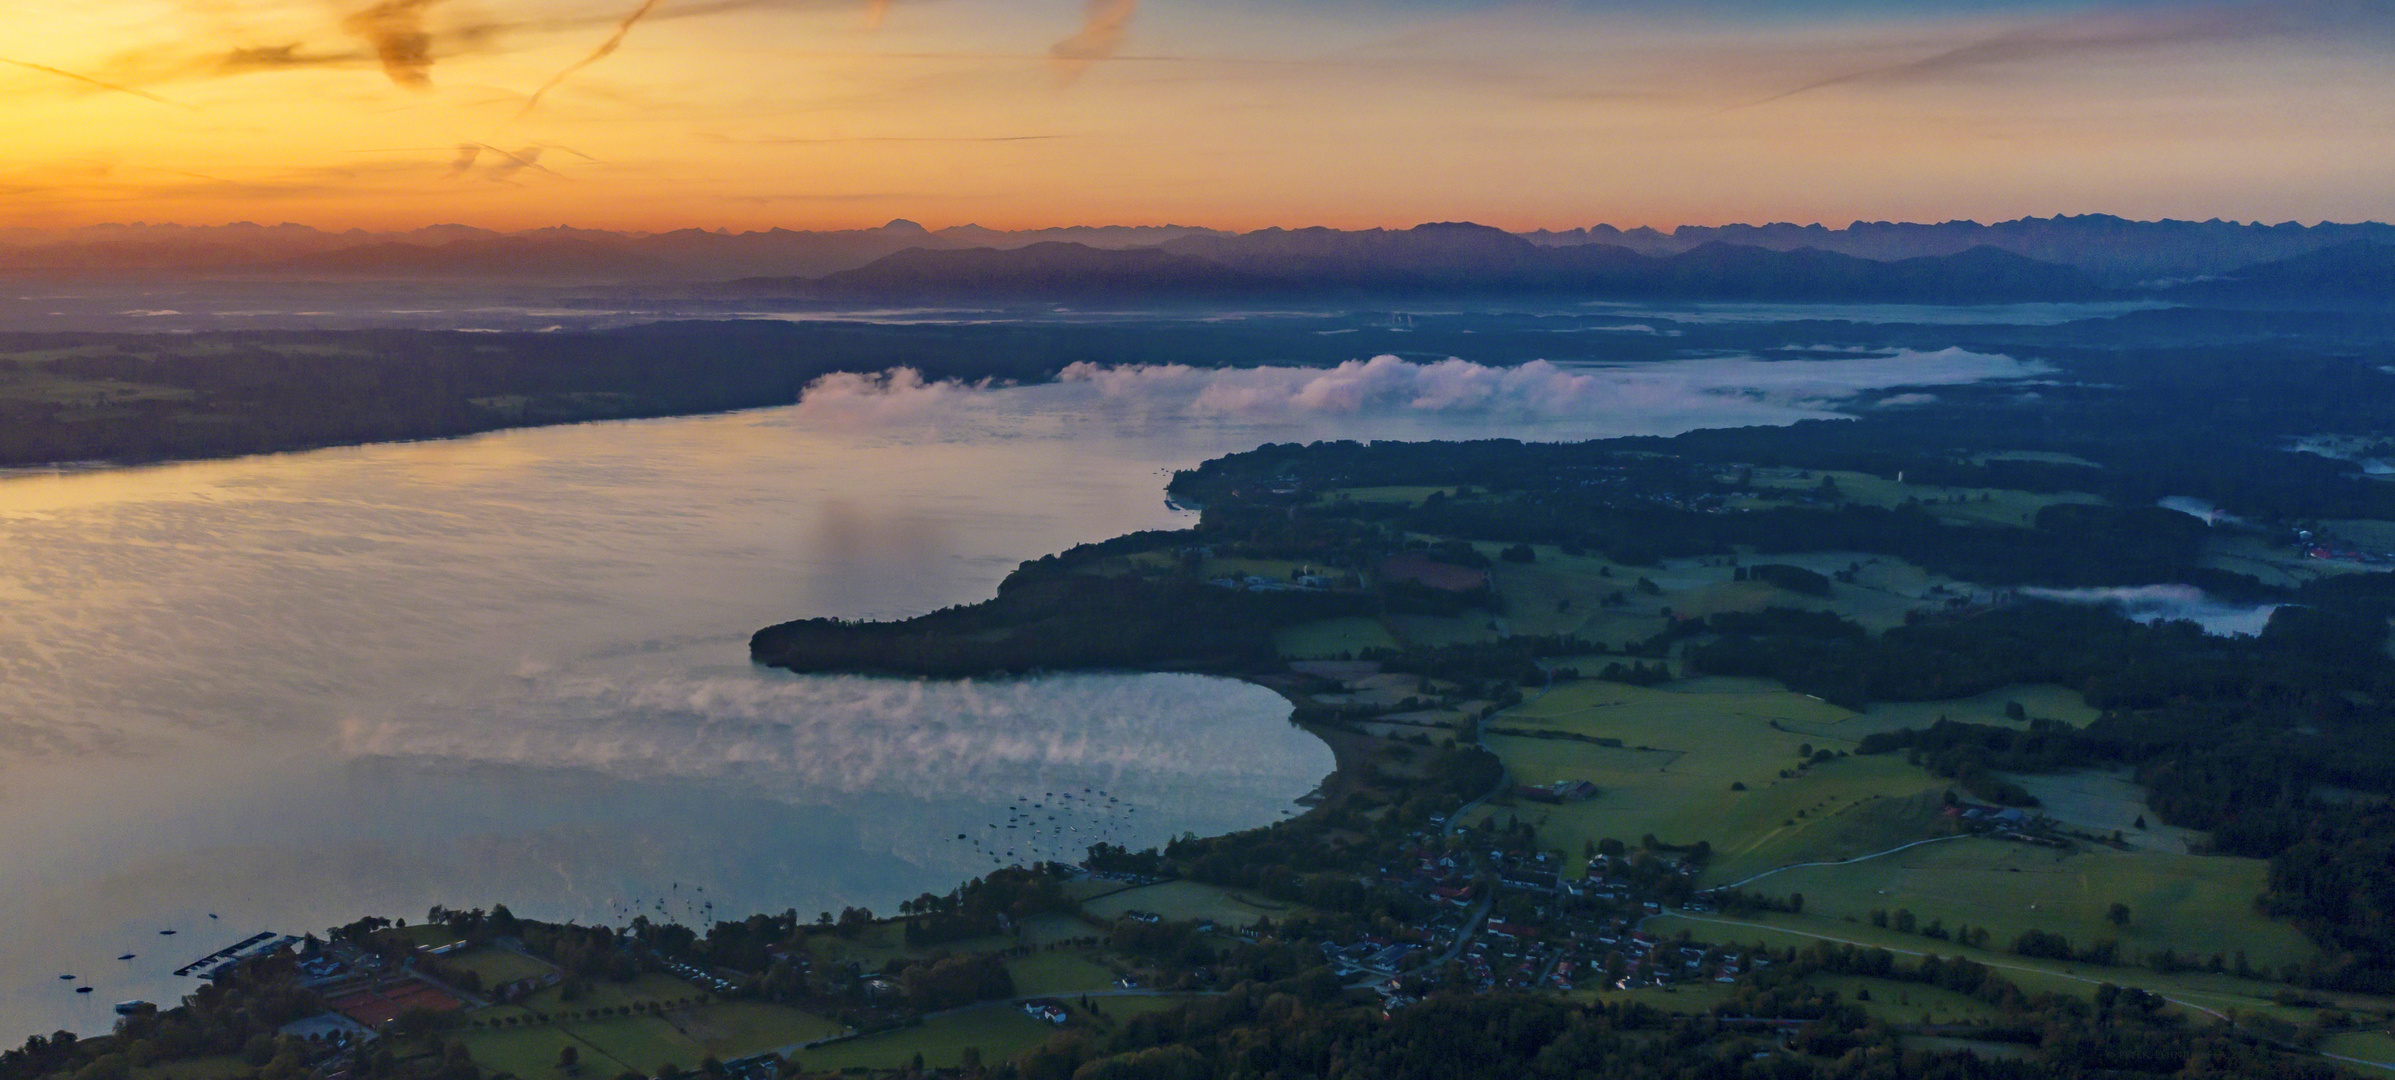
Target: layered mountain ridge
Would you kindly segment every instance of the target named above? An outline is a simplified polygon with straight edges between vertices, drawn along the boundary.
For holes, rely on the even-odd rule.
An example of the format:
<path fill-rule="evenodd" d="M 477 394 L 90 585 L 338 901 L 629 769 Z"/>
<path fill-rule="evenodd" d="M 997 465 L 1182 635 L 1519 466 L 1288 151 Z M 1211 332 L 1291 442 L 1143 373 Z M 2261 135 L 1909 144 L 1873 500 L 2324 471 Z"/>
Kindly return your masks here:
<path fill-rule="evenodd" d="M 506 234 L 457 224 L 386 233 L 324 231 L 296 225 L 114 225 L 62 231 L 0 230 L 0 273 L 339 281 L 496 280 L 549 284 L 679 285 L 745 295 L 894 299 L 970 296 L 1018 298 L 1294 296 L 1525 293 L 1631 298 L 1781 301 L 2002 302 L 2155 298 L 2231 302 L 2324 298 L 2361 302 L 2385 301 L 2395 227 L 2380 223 L 2300 225 L 2154 221 L 2087 215 L 1984 224 L 1858 222 L 1841 229 L 1788 224 L 1518 233 L 1467 222 L 1438 222 L 1405 229 L 1271 228 L 1242 233 L 1181 226 L 1087 226 L 1006 232 L 969 225 L 933 230 L 903 219 L 871 230 L 626 233 L 559 227 Z"/>

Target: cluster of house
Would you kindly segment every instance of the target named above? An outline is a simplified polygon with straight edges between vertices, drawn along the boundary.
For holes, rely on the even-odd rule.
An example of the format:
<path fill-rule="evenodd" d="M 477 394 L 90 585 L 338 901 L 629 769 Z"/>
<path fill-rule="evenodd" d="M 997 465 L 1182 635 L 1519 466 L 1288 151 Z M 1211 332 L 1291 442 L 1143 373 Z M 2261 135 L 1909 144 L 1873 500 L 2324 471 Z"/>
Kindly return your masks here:
<path fill-rule="evenodd" d="M 1420 943 L 1399 940 L 1382 934 L 1366 934 L 1348 943 L 1324 941 L 1319 948 L 1334 969 L 1344 975 L 1362 972 L 1393 973 L 1402 969 L 1409 957 L 1421 949 Z"/>
<path fill-rule="evenodd" d="M 1157 876 L 1126 871 L 1121 871 L 1094 869 L 1085 864 L 1072 868 L 1081 876 L 1087 878 L 1120 882 L 1140 886 L 1156 884 L 1166 879 Z"/>
<path fill-rule="evenodd" d="M 1334 580 L 1328 576 L 1312 573 L 1297 573 L 1286 581 L 1258 575 L 1247 575 L 1243 577 L 1226 577 L 1209 580 L 1208 584 L 1218 588 L 1242 591 L 1271 592 L 1278 591 L 1328 591 L 1334 587 Z"/>
<path fill-rule="evenodd" d="M 1404 1005 L 1399 973 L 1451 947 L 1467 982 L 1483 990 L 1546 988 L 1569 990 L 1594 983 L 1625 989 L 1666 986 L 1693 978 L 1734 979 L 1744 968 L 1739 956 L 1669 945 L 1638 929 L 1645 919 L 1665 911 L 1665 896 L 1686 895 L 1697 868 L 1668 857 L 1631 874 L 1624 858 L 1593 855 L 1579 880 L 1564 880 L 1560 858 L 1550 853 L 1492 849 L 1472 855 L 1438 849 L 1428 835 L 1417 835 L 1402 861 L 1381 869 L 1380 882 L 1434 903 L 1441 915 L 1394 938 L 1375 934 L 1323 945 L 1326 956 L 1343 973 L 1372 972 L 1390 976 L 1377 986 L 1389 1011 Z M 1470 916 L 1484 890 L 1470 879 L 1475 864 L 1490 869 L 1497 894 L 1520 894 L 1532 903 L 1504 905 L 1514 913 L 1476 924 Z"/>
<path fill-rule="evenodd" d="M 2017 808 L 2004 808 L 1966 803 L 1945 806 L 1941 815 L 1966 830 L 1993 838 L 2056 848 L 2068 847 L 2067 841 L 2047 834 L 2045 819 Z"/>
<path fill-rule="evenodd" d="M 1060 1026 L 1068 1022 L 1070 1015 L 1062 1003 L 1053 999 L 1037 999 L 1024 1002 L 1019 1006 L 1024 1013 L 1032 1018 Z"/>
<path fill-rule="evenodd" d="M 2363 551 L 2357 549 L 2319 545 L 2313 545 L 2302 548 L 2304 556 L 2309 559 L 2370 564 L 2384 564 L 2395 561 L 2395 554 Z"/>

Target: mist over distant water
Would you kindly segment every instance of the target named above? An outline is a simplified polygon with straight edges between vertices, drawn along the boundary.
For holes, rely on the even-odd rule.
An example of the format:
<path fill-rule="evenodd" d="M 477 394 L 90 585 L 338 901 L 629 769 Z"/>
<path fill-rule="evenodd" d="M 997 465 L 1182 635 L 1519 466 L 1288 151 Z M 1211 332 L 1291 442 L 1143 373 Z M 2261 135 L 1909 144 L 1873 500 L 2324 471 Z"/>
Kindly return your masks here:
<path fill-rule="evenodd" d="M 506 904 L 536 918 L 704 920 L 696 886 L 721 914 L 889 905 L 1004 861 L 1063 856 L 1099 835 L 1136 846 L 1274 821 L 1331 768 L 1326 748 L 1289 724 L 1279 697 L 1246 684 L 1186 676 L 1095 675 L 954 684 L 792 676 L 747 665 L 745 639 L 755 628 L 798 616 L 891 617 L 981 599 L 1021 560 L 1125 531 L 1189 523 L 1161 497 L 1167 471 L 1262 442 L 1323 438 L 1576 438 L 1823 417 L 1869 388 L 2034 374 L 2010 358 L 1951 352 L 1769 364 L 1728 357 L 1631 368 L 1360 361 L 1348 369 L 1091 368 L 1057 384 L 990 390 L 885 377 L 821 391 L 804 405 L 732 415 L 518 430 L 458 440 L 0 479 L 0 807 L 0 1012 L 13 1028 L 105 1030 L 107 1002 L 188 993 L 172 968 L 263 928 L 305 933 L 370 913 L 420 917 L 427 906 Z M 1127 807 L 1005 855 L 954 841 L 1020 801 L 1075 787 L 1113 792 Z"/>
<path fill-rule="evenodd" d="M 1638 365 L 1532 362 L 1502 368 L 1454 358 L 1426 363 L 1385 355 L 1324 368 L 1275 367 L 1198 368 L 1182 365 L 1070 365 L 1036 393 L 1075 413 L 1114 422 L 1318 424 L 1360 421 L 1479 425 L 1603 425 L 1606 434 L 1670 434 L 1696 427 L 1787 423 L 1818 416 L 1869 390 L 2030 378 L 2055 370 L 2040 362 L 1950 348 L 1820 360 L 1765 361 L 1743 356 L 1708 357 Z M 991 407 L 989 385 L 927 380 L 909 368 L 875 375 L 832 374 L 811 385 L 798 403 L 801 416 L 834 424 L 926 423 L 970 417 Z M 1528 436 L 1559 437 L 1533 426 Z"/>
<path fill-rule="evenodd" d="M 2156 501 L 2157 506 L 2203 519 L 2207 524 L 2240 523 L 2244 520 L 2225 511 L 2209 501 L 2187 496 L 2166 496 Z"/>
<path fill-rule="evenodd" d="M 2025 595 L 2064 602 L 2115 606 L 2125 616 L 2142 622 L 2183 620 L 2198 623 L 2207 633 L 2220 636 L 2259 635 L 2280 604 L 2244 604 L 2218 600 L 2197 587 L 2182 585 L 2153 585 L 2130 587 L 2078 589 L 2024 588 Z"/>

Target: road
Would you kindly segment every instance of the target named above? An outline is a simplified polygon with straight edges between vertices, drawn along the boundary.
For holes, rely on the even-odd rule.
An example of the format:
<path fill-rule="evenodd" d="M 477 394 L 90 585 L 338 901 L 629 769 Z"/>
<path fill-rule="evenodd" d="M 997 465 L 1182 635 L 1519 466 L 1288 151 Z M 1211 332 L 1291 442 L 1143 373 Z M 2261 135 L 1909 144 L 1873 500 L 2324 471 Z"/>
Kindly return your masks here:
<path fill-rule="evenodd" d="M 1950 836 L 1938 837 L 1912 842 L 1890 849 L 1844 860 L 1793 864 L 1760 873 L 1740 881 L 1719 887 L 1730 889 L 1740 888 L 1754 881 L 1779 873 L 1800 868 L 1849 865 L 1893 854 L 1926 844 L 1968 837 L 1975 834 L 1961 833 Z"/>

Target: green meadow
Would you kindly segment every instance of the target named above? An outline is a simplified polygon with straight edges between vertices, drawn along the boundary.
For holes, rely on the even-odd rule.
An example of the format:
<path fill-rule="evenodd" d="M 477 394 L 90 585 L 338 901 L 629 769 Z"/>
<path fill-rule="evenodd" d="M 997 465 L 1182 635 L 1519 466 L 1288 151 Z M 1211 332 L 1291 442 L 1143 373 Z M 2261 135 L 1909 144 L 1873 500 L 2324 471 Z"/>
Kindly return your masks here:
<path fill-rule="evenodd" d="M 1174 921 L 1211 920 L 1225 927 L 1246 927 L 1263 918 L 1281 919 L 1304 909 L 1296 906 L 1213 885 L 1183 880 L 1162 883 L 1115 892 L 1083 904 L 1085 913 L 1102 920 L 1112 920 L 1134 910 L 1153 913 Z"/>
<path fill-rule="evenodd" d="M 2027 844 L 1977 837 L 1927 845 L 1866 862 L 1834 867 L 1803 867 L 1775 874 L 1752 887 L 1772 894 L 1803 893 L 1807 912 L 1829 917 L 1867 919 L 1871 911 L 1909 909 L 1924 927 L 1935 919 L 1950 930 L 1965 924 L 1990 930 L 1990 945 L 2003 947 L 2030 929 L 2060 934 L 2081 948 L 2106 938 L 2118 940 L 2124 959 L 2139 959 L 2168 948 L 2184 955 L 2221 953 L 2232 961 L 2241 950 L 2255 967 L 2272 969 L 2313 956 L 2314 948 L 2294 926 L 2258 915 L 2253 902 L 2265 889 L 2266 864 L 2259 860 L 2100 849 L 2066 852 Z M 2127 924 L 2115 925 L 2107 916 L 2115 902 L 2130 908 Z"/>
<path fill-rule="evenodd" d="M 1010 1004 L 991 1003 L 933 1017 L 918 1026 L 880 1033 L 792 1054 L 792 1063 L 809 1072 L 832 1072 L 852 1068 L 897 1068 L 906 1066 L 918 1052 L 930 1068 L 958 1068 L 968 1047 L 977 1051 L 984 1062 L 1000 1063 L 1055 1036 L 1057 1027 L 1032 1018 Z"/>

